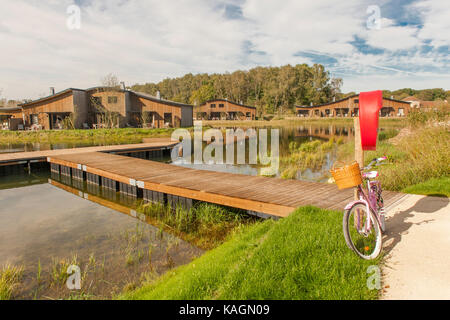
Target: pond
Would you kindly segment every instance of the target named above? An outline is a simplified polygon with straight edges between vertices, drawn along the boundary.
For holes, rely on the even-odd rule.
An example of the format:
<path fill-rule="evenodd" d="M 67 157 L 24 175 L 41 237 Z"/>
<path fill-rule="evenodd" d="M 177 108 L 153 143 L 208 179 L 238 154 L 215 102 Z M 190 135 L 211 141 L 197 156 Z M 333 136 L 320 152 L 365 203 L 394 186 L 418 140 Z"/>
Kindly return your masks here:
<path fill-rule="evenodd" d="M 280 127 L 260 127 L 255 129 L 257 133 L 262 129 L 267 129 L 268 139 L 267 145 L 270 150 L 270 141 L 271 129 L 277 129 L 279 132 L 279 150 L 280 162 L 277 170 L 269 175 L 276 177 L 291 178 L 309 181 L 326 182 L 329 178 L 329 171 L 334 163 L 337 159 L 337 145 L 346 143 L 354 140 L 354 129 L 352 124 L 339 123 L 330 125 L 314 124 L 295 125 Z M 214 164 L 208 163 L 194 164 L 194 146 L 191 150 L 192 156 L 188 163 L 182 159 L 178 159 L 172 164 L 196 169 L 216 171 L 250 175 L 265 175 L 266 170 L 265 166 L 258 164 L 249 164 L 248 158 L 249 152 L 248 138 L 246 142 L 242 140 L 234 143 L 235 160 L 233 164 L 226 164 L 226 143 L 223 149 L 224 164 Z M 239 144 L 245 144 L 245 155 L 246 159 L 245 164 L 237 164 L 236 155 Z M 305 162 L 307 166 L 293 166 L 291 162 L 300 161 L 299 157 L 307 158 Z M 310 151 L 301 153 L 301 146 L 309 143 L 311 146 Z M 217 127 L 223 132 L 228 129 L 238 129 L 234 127 Z M 384 131 L 392 128 L 392 124 L 388 127 L 380 126 L 380 131 Z M 329 146 L 323 144 L 331 140 L 335 142 Z M 203 151 L 208 143 L 203 142 Z M 170 162 L 170 158 L 165 160 Z M 223 133 L 224 140 L 226 135 Z"/>
<path fill-rule="evenodd" d="M 14 299 L 64 299 L 109 298 L 127 288 L 132 288 L 142 282 L 154 278 L 172 268 L 187 263 L 205 251 L 177 233 L 162 228 L 158 223 L 136 210 L 136 201 L 119 193 L 106 193 L 99 189 L 73 180 L 64 181 L 62 177 L 55 177 L 47 170 L 0 177 L 0 267 L 6 264 L 24 267 L 23 279 Z M 280 167 L 274 176 L 283 176 L 286 170 L 291 170 L 291 157 L 307 144 L 322 146 L 332 138 L 343 143 L 354 138 L 352 126 L 343 124 L 330 126 L 307 125 L 280 127 Z M 300 170 L 294 166 L 291 177 L 311 181 L 326 181 L 329 168 L 336 159 L 336 150 L 334 144 L 329 144 L 329 149 L 322 148 L 323 152 L 315 164 Z M 260 176 L 262 169 L 260 165 L 241 164 L 219 165 L 198 165 L 175 162 L 174 164 L 200 169 Z M 67 267 L 73 263 L 81 267 L 83 288 L 79 291 L 68 290 L 65 285 Z M 30 150 L 51 149 L 82 146 L 77 144 L 31 145 L 0 146 L 7 152 Z M 171 162 L 170 157 L 151 160 Z M 246 143 L 246 154 L 248 154 L 248 143 Z"/>
<path fill-rule="evenodd" d="M 132 286 L 144 280 L 153 278 L 176 266 L 188 263 L 194 258 L 202 254 L 203 250 L 148 223 L 145 217 L 132 209 L 133 199 L 122 199 L 122 201 L 110 201 L 93 196 L 88 193 L 54 182 L 4 190 L 0 190 L 0 266 L 8 265 L 23 266 L 24 272 L 20 287 L 13 298 L 20 299 L 60 299 L 109 298 L 128 286 Z M 67 267 L 72 264 L 80 266 L 83 286 L 80 291 L 69 291 L 65 284 Z M 128 201 L 129 205 L 123 205 Z"/>

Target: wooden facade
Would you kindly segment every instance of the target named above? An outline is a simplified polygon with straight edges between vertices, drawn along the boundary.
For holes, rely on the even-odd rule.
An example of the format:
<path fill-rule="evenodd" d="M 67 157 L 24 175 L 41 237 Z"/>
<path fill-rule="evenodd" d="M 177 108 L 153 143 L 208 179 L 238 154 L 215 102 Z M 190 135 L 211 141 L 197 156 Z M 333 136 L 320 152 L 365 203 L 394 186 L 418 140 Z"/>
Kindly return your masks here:
<path fill-rule="evenodd" d="M 296 106 L 296 112 L 298 117 L 354 117 L 359 115 L 359 95 L 354 95 L 349 97 L 348 97 L 341 100 L 324 104 L 315 106 Z M 409 113 L 411 108 L 409 102 L 385 98 L 383 98 L 383 106 L 380 112 L 380 117 L 401 117 L 405 116 Z"/>
<path fill-rule="evenodd" d="M 22 109 L 20 108 L 0 108 L 0 129 L 5 130 L 18 130 L 20 125 L 24 126 L 23 125 L 23 118 Z"/>
<path fill-rule="evenodd" d="M 53 129 L 62 128 L 64 118 L 74 113 L 73 94 L 71 90 L 66 90 L 52 97 L 42 99 L 22 105 L 22 110 L 25 126 L 29 127 L 33 126 L 48 130 Z"/>
<path fill-rule="evenodd" d="M 146 94 L 127 90 L 102 87 L 96 87 L 85 90 L 70 88 L 47 97 L 19 105 L 24 122 L 25 127 L 35 129 L 35 128 L 48 130 L 53 129 L 63 129 L 68 123 L 75 128 L 128 127 L 152 127 L 156 128 L 169 127 L 192 126 L 193 116 L 193 106 L 156 98 Z"/>
<path fill-rule="evenodd" d="M 217 99 L 215 100 L 208 101 L 204 103 L 204 104 L 194 108 L 194 117 L 198 120 L 254 120 L 256 115 L 256 108 L 223 99 Z"/>
<path fill-rule="evenodd" d="M 193 110 L 191 106 L 171 101 L 164 100 L 153 97 L 140 92 L 134 94 L 131 98 L 132 111 L 136 114 L 142 114 L 141 119 L 147 123 L 152 127 L 160 128 L 165 127 L 189 127 L 193 125 Z M 160 104 L 162 100 L 164 104 Z"/>

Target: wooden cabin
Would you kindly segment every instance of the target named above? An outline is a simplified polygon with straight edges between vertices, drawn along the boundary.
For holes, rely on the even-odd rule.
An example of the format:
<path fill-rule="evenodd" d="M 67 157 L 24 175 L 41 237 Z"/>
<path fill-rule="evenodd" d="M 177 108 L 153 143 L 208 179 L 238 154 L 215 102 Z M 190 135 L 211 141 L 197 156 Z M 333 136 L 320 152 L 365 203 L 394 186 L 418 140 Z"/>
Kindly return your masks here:
<path fill-rule="evenodd" d="M 27 128 L 51 130 L 49 129 L 63 129 L 65 119 L 70 117 L 75 128 L 82 128 L 82 123 L 87 121 L 87 95 L 85 90 L 70 88 L 65 90 L 40 99 L 20 104 L 19 105 L 22 109 L 24 124 Z"/>
<path fill-rule="evenodd" d="M 319 105 L 313 106 L 296 106 L 296 112 L 298 117 L 354 117 L 359 115 L 359 95 L 353 95 L 340 100 Z M 409 102 L 391 99 L 387 98 L 383 98 L 383 106 L 380 112 L 380 117 L 402 117 L 407 115 L 411 108 Z"/>
<path fill-rule="evenodd" d="M 234 102 L 224 99 L 217 99 L 208 101 L 198 107 L 194 107 L 194 115 L 197 120 L 254 120 L 256 116 L 256 108 L 254 107 L 248 106 Z"/>
<path fill-rule="evenodd" d="M 11 108 L 7 107 L 0 107 L 0 129 L 3 130 L 17 130 L 23 128 L 24 128 L 23 123 L 23 118 L 22 109 L 19 107 L 15 107 Z"/>
<path fill-rule="evenodd" d="M 169 127 L 192 126 L 193 116 L 193 106 L 157 98 L 143 93 L 118 88 L 94 87 L 85 90 L 70 88 L 43 98 L 25 103 L 19 105 L 23 114 L 24 123 L 27 128 L 45 129 L 84 128 L 147 127 L 158 128 Z"/>
<path fill-rule="evenodd" d="M 159 128 L 164 127 L 189 127 L 193 126 L 193 106 L 163 99 L 152 96 L 145 93 L 138 92 L 134 92 L 131 98 L 132 112 L 141 115 L 141 119 L 151 126 Z"/>

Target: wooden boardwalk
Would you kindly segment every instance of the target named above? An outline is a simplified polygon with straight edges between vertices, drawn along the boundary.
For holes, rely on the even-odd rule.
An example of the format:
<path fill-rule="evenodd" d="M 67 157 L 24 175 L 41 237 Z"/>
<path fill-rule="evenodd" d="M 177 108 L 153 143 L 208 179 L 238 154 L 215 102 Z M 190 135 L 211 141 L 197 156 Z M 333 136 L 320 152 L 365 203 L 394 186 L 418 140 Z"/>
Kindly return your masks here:
<path fill-rule="evenodd" d="M 24 162 L 31 161 L 35 162 L 42 161 L 46 161 L 48 157 L 54 157 L 60 155 L 71 155 L 80 153 L 95 152 L 106 152 L 119 154 L 124 153 L 136 152 L 150 150 L 158 150 L 171 148 L 177 144 L 169 138 L 147 138 L 146 143 L 134 144 L 99 146 L 86 147 L 78 148 L 60 149 L 40 151 L 9 153 L 0 154 L 0 166 L 20 164 Z"/>
<path fill-rule="evenodd" d="M 253 213 L 282 217 L 286 217 L 299 206 L 312 205 L 323 208 L 342 210 L 345 205 L 353 199 L 353 189 L 339 191 L 335 185 L 330 184 L 254 176 L 193 169 L 141 159 L 99 152 L 63 154 L 48 157 L 48 161 L 53 165 L 52 170 L 60 170 L 61 174 L 67 174 L 67 168 L 72 168 L 72 176 L 80 178 L 80 172 L 85 171 L 86 175 L 98 177 L 96 181 L 101 181 L 102 177 L 121 184 L 121 192 L 124 185 L 134 189 L 134 195 L 140 194 L 137 190 L 144 191 L 144 199 L 149 198 L 147 190 L 166 197 L 202 201 L 247 210 Z M 400 193 L 385 191 L 383 195 L 387 206 L 401 199 L 404 195 Z"/>

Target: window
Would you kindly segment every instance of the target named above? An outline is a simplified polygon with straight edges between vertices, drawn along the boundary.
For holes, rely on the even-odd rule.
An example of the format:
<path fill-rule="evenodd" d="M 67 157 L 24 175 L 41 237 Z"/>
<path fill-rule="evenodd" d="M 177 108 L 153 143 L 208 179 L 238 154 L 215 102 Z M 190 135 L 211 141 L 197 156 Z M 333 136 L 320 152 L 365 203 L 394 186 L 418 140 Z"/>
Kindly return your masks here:
<path fill-rule="evenodd" d="M 357 104 L 355 103 L 359 103 L 359 99 L 354 99 L 354 103 Z"/>
<path fill-rule="evenodd" d="M 224 104 L 219 104 L 219 108 L 223 108 L 224 106 Z"/>
<path fill-rule="evenodd" d="M 39 119 L 38 114 L 31 114 L 30 117 L 30 121 L 32 125 L 38 125 L 39 123 Z"/>
<path fill-rule="evenodd" d="M 118 99 L 117 96 L 109 96 L 108 98 L 108 102 L 109 104 L 113 104 L 117 103 Z"/>
<path fill-rule="evenodd" d="M 171 125 L 172 123 L 172 113 L 164 113 L 164 122 L 165 126 L 167 124 Z"/>
<path fill-rule="evenodd" d="M 215 104 L 211 104 L 211 108 L 216 108 L 216 105 Z"/>

